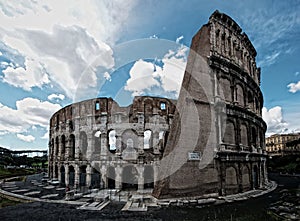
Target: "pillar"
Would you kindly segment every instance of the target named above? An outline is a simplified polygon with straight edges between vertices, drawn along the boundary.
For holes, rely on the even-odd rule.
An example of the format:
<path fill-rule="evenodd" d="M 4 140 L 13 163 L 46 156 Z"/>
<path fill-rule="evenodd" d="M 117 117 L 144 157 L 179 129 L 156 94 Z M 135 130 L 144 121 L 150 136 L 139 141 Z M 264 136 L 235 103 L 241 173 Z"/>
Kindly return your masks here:
<path fill-rule="evenodd" d="M 115 176 L 116 174 L 115 179 L 115 187 L 117 190 L 121 190 L 122 188 L 122 167 L 119 166 L 121 165 L 118 165 L 115 170 Z"/>
<path fill-rule="evenodd" d="M 69 184 L 69 165 L 65 165 L 65 185 L 68 186 Z"/>
<path fill-rule="evenodd" d="M 88 164 L 86 168 L 86 186 L 89 187 L 91 186 L 91 175 L 92 169 L 90 165 Z"/>
<path fill-rule="evenodd" d="M 74 170 L 75 168 L 75 177 L 74 184 L 75 188 L 79 187 L 79 182 L 80 176 L 79 178 L 80 173 L 79 175 L 80 171 L 80 169 L 78 165 L 76 163 Z"/>
<path fill-rule="evenodd" d="M 137 167 L 138 175 L 138 192 L 142 192 L 144 189 L 144 168 L 143 164 L 139 164 Z"/>

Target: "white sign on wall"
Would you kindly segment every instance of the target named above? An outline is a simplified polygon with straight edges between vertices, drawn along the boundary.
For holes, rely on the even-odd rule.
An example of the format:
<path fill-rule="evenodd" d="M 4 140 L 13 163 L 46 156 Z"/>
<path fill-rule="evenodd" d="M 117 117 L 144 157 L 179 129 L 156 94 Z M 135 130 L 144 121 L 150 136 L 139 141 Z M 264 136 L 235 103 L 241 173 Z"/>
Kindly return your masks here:
<path fill-rule="evenodd" d="M 200 161 L 200 159 L 201 157 L 199 152 L 189 152 L 188 155 L 188 160 L 191 161 Z"/>

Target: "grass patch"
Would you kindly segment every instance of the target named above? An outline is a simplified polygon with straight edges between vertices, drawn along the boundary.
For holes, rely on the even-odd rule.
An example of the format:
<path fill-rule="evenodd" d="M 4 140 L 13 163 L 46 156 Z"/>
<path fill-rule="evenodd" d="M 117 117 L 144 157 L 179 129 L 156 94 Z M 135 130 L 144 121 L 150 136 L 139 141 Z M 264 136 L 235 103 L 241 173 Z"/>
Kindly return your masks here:
<path fill-rule="evenodd" d="M 1 179 L 17 176 L 27 175 L 34 174 L 36 171 L 33 169 L 16 168 L 12 169 L 8 169 L 1 167 L 0 168 L 0 179 Z"/>
<path fill-rule="evenodd" d="M 8 206 L 13 206 L 20 203 L 21 202 L 18 202 L 7 199 L 0 197 L 0 209 Z"/>

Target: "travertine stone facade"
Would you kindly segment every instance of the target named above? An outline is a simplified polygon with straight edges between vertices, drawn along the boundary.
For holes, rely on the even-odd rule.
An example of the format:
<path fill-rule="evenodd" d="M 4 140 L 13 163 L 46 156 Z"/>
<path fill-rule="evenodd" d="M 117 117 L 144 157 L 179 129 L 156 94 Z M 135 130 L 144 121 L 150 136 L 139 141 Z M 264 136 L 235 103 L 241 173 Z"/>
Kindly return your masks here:
<path fill-rule="evenodd" d="M 67 106 L 54 114 L 50 121 L 49 164 L 49 174 L 51 178 L 58 178 L 62 183 L 71 187 L 111 188 L 122 189 L 126 189 L 131 188 L 141 190 L 145 188 L 153 188 L 155 180 L 155 175 L 158 166 L 157 161 L 161 158 L 164 144 L 172 121 L 175 108 L 176 101 L 163 98 L 151 97 L 135 97 L 132 105 L 125 107 L 120 107 L 112 98 L 99 98 L 84 101 Z"/>
<path fill-rule="evenodd" d="M 146 188 L 154 188 L 153 195 L 159 198 L 201 196 L 208 194 L 222 195 L 243 192 L 251 189 L 263 187 L 267 183 L 265 140 L 266 125 L 261 116 L 263 101 L 260 85 L 260 70 L 255 64 L 256 51 L 247 36 L 229 16 L 216 11 L 211 15 L 208 24 L 204 25 L 193 38 L 187 65 L 179 97 L 177 102 L 165 98 L 145 97 L 135 97 L 131 106 L 119 107 L 117 103 L 109 98 L 97 98 L 73 104 L 62 109 L 53 115 L 50 121 L 49 164 L 49 173 L 52 178 L 57 178 L 64 184 L 75 187 L 80 186 L 123 189 L 133 188 L 139 190 Z"/>
<path fill-rule="evenodd" d="M 159 171 L 160 181 L 156 186 L 153 195 L 159 198 L 197 196 L 208 194 L 217 194 L 221 195 L 242 192 L 250 189 L 264 186 L 267 181 L 266 164 L 265 137 L 266 125 L 261 116 L 261 112 L 263 104 L 263 98 L 260 88 L 260 71 L 255 62 L 256 52 L 248 37 L 230 17 L 217 11 L 211 15 L 208 24 L 204 25 L 193 38 L 190 52 L 181 90 L 177 104 L 177 108 L 167 144 L 164 153 L 164 157 L 173 154 L 171 158 L 162 164 Z M 181 161 L 181 167 L 175 167 Z M 195 155 L 195 159 L 190 157 Z"/>

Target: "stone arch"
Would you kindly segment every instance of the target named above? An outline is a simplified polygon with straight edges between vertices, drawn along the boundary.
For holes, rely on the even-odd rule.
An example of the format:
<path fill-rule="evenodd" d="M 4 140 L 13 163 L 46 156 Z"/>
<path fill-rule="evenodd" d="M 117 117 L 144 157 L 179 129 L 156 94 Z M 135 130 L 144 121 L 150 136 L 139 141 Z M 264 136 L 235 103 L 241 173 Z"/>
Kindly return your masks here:
<path fill-rule="evenodd" d="M 244 92 L 243 88 L 241 84 L 237 84 L 236 87 L 236 100 L 239 105 L 244 107 L 245 104 L 244 99 Z"/>
<path fill-rule="evenodd" d="M 57 136 L 55 140 L 55 149 L 54 154 L 55 152 L 55 159 L 59 154 L 59 137 Z"/>
<path fill-rule="evenodd" d="M 69 184 L 70 186 L 74 186 L 75 182 L 75 170 L 73 166 L 71 164 L 69 167 Z"/>
<path fill-rule="evenodd" d="M 248 91 L 247 98 L 247 105 L 249 109 L 253 110 L 254 108 L 254 100 L 253 95 L 251 91 Z"/>
<path fill-rule="evenodd" d="M 62 135 L 61 138 L 61 148 L 60 155 L 61 153 L 61 158 L 64 159 L 65 152 L 66 146 L 66 139 L 65 135 Z"/>
<path fill-rule="evenodd" d="M 65 185 L 65 169 L 64 165 L 61 165 L 60 170 L 60 183 L 63 185 Z"/>
<path fill-rule="evenodd" d="M 257 189 L 259 186 L 259 170 L 257 165 L 254 165 L 253 168 L 252 183 L 252 185 L 253 189 Z"/>
<path fill-rule="evenodd" d="M 93 168 L 92 170 L 91 179 L 91 187 L 94 188 L 100 188 L 101 186 L 100 187 L 101 181 L 101 174 L 97 169 Z"/>
<path fill-rule="evenodd" d="M 247 191 L 251 189 L 250 173 L 250 171 L 248 167 L 249 166 L 244 165 L 242 168 L 242 183 L 243 191 Z"/>
<path fill-rule="evenodd" d="M 54 158 L 54 147 L 55 149 L 54 144 L 55 146 L 54 142 L 54 138 L 51 139 L 50 148 L 50 155 L 53 160 Z"/>
<path fill-rule="evenodd" d="M 231 166 L 232 167 L 227 167 L 226 169 L 225 184 L 226 194 L 233 194 L 238 192 L 238 182 L 237 171 L 235 167 Z"/>
<path fill-rule="evenodd" d="M 111 153 L 115 153 L 116 151 L 116 140 L 117 142 L 116 136 L 116 132 L 115 130 L 111 130 L 108 132 L 108 136 L 107 140 L 108 144 L 107 147 L 108 145 L 108 149 Z"/>
<path fill-rule="evenodd" d="M 144 144 L 143 148 L 146 149 L 151 149 L 152 147 L 152 131 L 148 129 L 149 130 L 145 130 L 144 133 Z"/>
<path fill-rule="evenodd" d="M 101 150 L 101 136 L 102 136 L 100 131 L 94 131 L 94 143 L 93 154 L 100 154 Z"/>
<path fill-rule="evenodd" d="M 227 78 L 223 76 L 222 77 L 220 80 L 220 86 L 222 89 L 222 93 L 223 91 L 225 101 L 230 102 L 232 102 L 232 96 L 231 83 L 230 79 Z"/>
<path fill-rule="evenodd" d="M 251 145 L 256 148 L 257 146 L 257 131 L 255 127 L 253 125 L 251 128 Z"/>
<path fill-rule="evenodd" d="M 129 166 L 125 166 L 123 169 L 122 176 L 122 189 L 125 190 L 130 190 L 134 189 L 137 190 L 138 188 L 138 175 L 139 175 L 137 170 L 134 166 L 130 165 Z"/>
<path fill-rule="evenodd" d="M 83 131 L 80 132 L 79 142 L 80 140 L 79 144 L 80 144 L 79 146 L 81 154 L 82 157 L 86 157 L 88 144 L 87 134 Z"/>
<path fill-rule="evenodd" d="M 79 172 L 80 172 L 79 177 L 79 185 L 82 186 L 86 186 L 86 170 L 87 166 L 85 165 L 81 166 L 80 165 Z"/>
<path fill-rule="evenodd" d="M 69 156 L 70 160 L 74 160 L 75 158 L 75 137 L 72 133 L 69 138 L 70 143 L 70 147 Z"/>
<path fill-rule="evenodd" d="M 242 123 L 240 127 L 240 131 L 241 141 L 240 141 L 242 145 L 247 147 L 249 146 L 248 141 L 248 129 L 246 124 L 244 123 Z"/>
<path fill-rule="evenodd" d="M 226 122 L 226 126 L 224 135 L 223 139 L 224 143 L 234 145 L 236 144 L 236 135 L 235 131 L 236 131 L 234 122 L 231 120 L 227 120 Z"/>
<path fill-rule="evenodd" d="M 106 173 L 107 181 L 107 185 L 108 189 L 115 189 L 115 176 L 116 178 L 115 172 L 115 168 L 110 166 L 110 167 L 107 168 L 107 175 Z"/>
<path fill-rule="evenodd" d="M 146 167 L 145 165 L 144 172 L 144 189 L 150 188 L 154 188 L 154 171 L 152 166 L 148 165 Z"/>
<path fill-rule="evenodd" d="M 55 164 L 54 169 L 54 176 L 55 174 L 54 178 L 58 178 L 58 166 L 59 165 Z"/>

